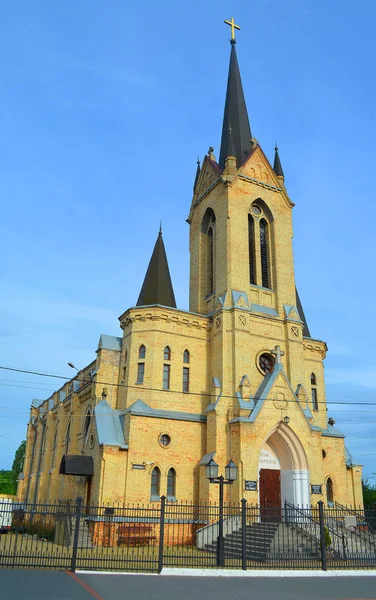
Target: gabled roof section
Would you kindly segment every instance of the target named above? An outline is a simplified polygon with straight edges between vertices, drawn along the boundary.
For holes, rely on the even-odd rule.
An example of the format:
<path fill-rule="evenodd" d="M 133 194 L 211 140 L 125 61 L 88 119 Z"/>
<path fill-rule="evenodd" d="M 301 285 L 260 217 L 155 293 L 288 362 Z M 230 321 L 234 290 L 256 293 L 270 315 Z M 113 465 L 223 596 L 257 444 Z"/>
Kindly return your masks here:
<path fill-rule="evenodd" d="M 239 68 L 236 51 L 234 42 L 232 42 L 225 105 L 222 132 L 219 167 L 224 170 L 226 157 L 235 153 L 237 168 L 242 164 L 250 152 L 252 147 L 251 140 L 251 132 Z"/>
<path fill-rule="evenodd" d="M 121 351 L 122 347 L 122 338 L 119 337 L 102 334 L 101 333 L 100 338 L 98 344 L 97 350 L 104 349 Z"/>
<path fill-rule="evenodd" d="M 206 415 L 199 414 L 179 411 L 173 411 L 162 409 L 154 409 L 141 400 L 138 400 L 122 412 L 123 415 L 129 414 L 139 416 L 140 416 L 181 421 L 204 422 L 207 420 Z"/>
<path fill-rule="evenodd" d="M 98 438 L 99 445 L 109 445 L 118 446 L 126 450 L 128 447 L 125 443 L 123 427 L 121 426 L 120 411 L 112 409 L 112 408 L 104 399 L 94 407 L 94 412 Z"/>
<path fill-rule="evenodd" d="M 148 267 L 145 277 L 137 303 L 137 306 L 145 306 L 157 304 L 168 307 L 176 308 L 175 298 L 169 270 L 165 248 L 162 236 L 162 230 L 160 229 Z"/>

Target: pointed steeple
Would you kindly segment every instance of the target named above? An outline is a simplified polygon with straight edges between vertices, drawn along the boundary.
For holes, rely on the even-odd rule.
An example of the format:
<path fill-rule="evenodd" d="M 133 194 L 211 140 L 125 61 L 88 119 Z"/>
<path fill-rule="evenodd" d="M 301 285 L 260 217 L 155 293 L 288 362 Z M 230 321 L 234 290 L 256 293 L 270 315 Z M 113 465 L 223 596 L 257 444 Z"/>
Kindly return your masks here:
<path fill-rule="evenodd" d="M 232 140 L 236 158 L 237 168 L 241 165 L 252 149 L 251 138 L 251 132 L 240 74 L 235 46 L 235 40 L 231 39 L 231 51 L 225 105 L 222 132 L 219 166 L 223 170 L 225 165 L 225 161 L 230 151 L 231 136 L 229 136 L 229 130 L 230 124 L 232 131 Z"/>
<path fill-rule="evenodd" d="M 274 164 L 273 168 L 275 173 L 278 177 L 282 177 L 284 180 L 284 174 L 281 163 L 278 151 L 278 147 L 276 143 L 275 147 L 275 151 Z"/>
<path fill-rule="evenodd" d="M 304 312 L 298 292 L 297 288 L 295 288 L 296 294 L 296 303 L 297 307 L 300 317 L 303 322 L 303 336 L 306 337 L 311 338 L 310 330 L 309 329 Z"/>
<path fill-rule="evenodd" d="M 162 227 L 160 226 L 158 237 L 154 247 L 139 297 L 137 302 L 137 306 L 143 306 L 156 304 L 176 308 L 175 298 L 169 270 L 165 248 L 162 236 Z"/>
<path fill-rule="evenodd" d="M 196 187 L 197 184 L 201 169 L 200 165 L 200 161 L 198 157 L 197 159 L 197 166 L 195 179 L 193 189 L 194 192 Z"/>

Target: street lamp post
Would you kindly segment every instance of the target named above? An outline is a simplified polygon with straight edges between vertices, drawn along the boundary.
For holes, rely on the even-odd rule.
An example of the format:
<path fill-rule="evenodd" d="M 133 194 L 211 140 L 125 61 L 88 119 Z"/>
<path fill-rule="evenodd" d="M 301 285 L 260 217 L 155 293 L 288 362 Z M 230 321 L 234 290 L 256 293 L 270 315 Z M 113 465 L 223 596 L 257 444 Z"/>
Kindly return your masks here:
<path fill-rule="evenodd" d="M 217 566 L 224 567 L 224 546 L 223 523 L 224 493 L 224 485 L 232 484 L 237 478 L 237 474 L 238 468 L 231 459 L 225 468 L 225 477 L 222 475 L 218 477 L 218 465 L 212 458 L 206 466 L 206 478 L 212 483 L 219 485 L 219 527 L 217 541 Z"/>

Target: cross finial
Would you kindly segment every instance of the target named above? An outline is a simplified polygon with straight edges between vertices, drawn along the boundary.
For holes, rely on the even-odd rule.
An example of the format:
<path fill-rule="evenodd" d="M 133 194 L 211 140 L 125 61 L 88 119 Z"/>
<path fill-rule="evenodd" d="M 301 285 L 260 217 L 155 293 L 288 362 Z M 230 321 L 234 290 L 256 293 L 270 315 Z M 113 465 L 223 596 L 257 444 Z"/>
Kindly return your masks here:
<path fill-rule="evenodd" d="M 279 345 L 277 345 L 271 352 L 275 357 L 276 364 L 281 364 L 281 357 L 285 355 L 284 351 L 281 351 L 281 349 Z"/>
<path fill-rule="evenodd" d="M 224 23 L 230 25 L 231 27 L 231 42 L 232 44 L 236 43 L 235 34 L 235 29 L 240 30 L 240 28 L 239 26 L 235 24 L 234 18 L 232 16 L 231 20 L 225 20 Z"/>
<path fill-rule="evenodd" d="M 163 234 L 162 233 L 162 221 L 160 221 L 159 235 Z"/>

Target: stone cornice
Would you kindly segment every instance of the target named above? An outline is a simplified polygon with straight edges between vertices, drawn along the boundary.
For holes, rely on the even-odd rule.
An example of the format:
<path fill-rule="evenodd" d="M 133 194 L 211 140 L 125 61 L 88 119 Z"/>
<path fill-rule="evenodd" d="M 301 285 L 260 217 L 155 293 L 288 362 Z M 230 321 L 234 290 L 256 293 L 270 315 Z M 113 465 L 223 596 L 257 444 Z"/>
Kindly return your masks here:
<path fill-rule="evenodd" d="M 195 328 L 201 330 L 203 329 L 209 331 L 211 328 L 211 322 L 210 317 L 206 316 L 157 305 L 152 306 L 131 308 L 129 309 L 119 317 L 121 329 L 124 329 L 134 322 L 145 321 L 163 321 L 167 323 L 173 323 L 184 327 Z"/>
<path fill-rule="evenodd" d="M 306 338 L 304 338 L 303 343 L 304 350 L 319 354 L 322 360 L 326 357 L 327 347 L 326 343 L 322 341 Z"/>

